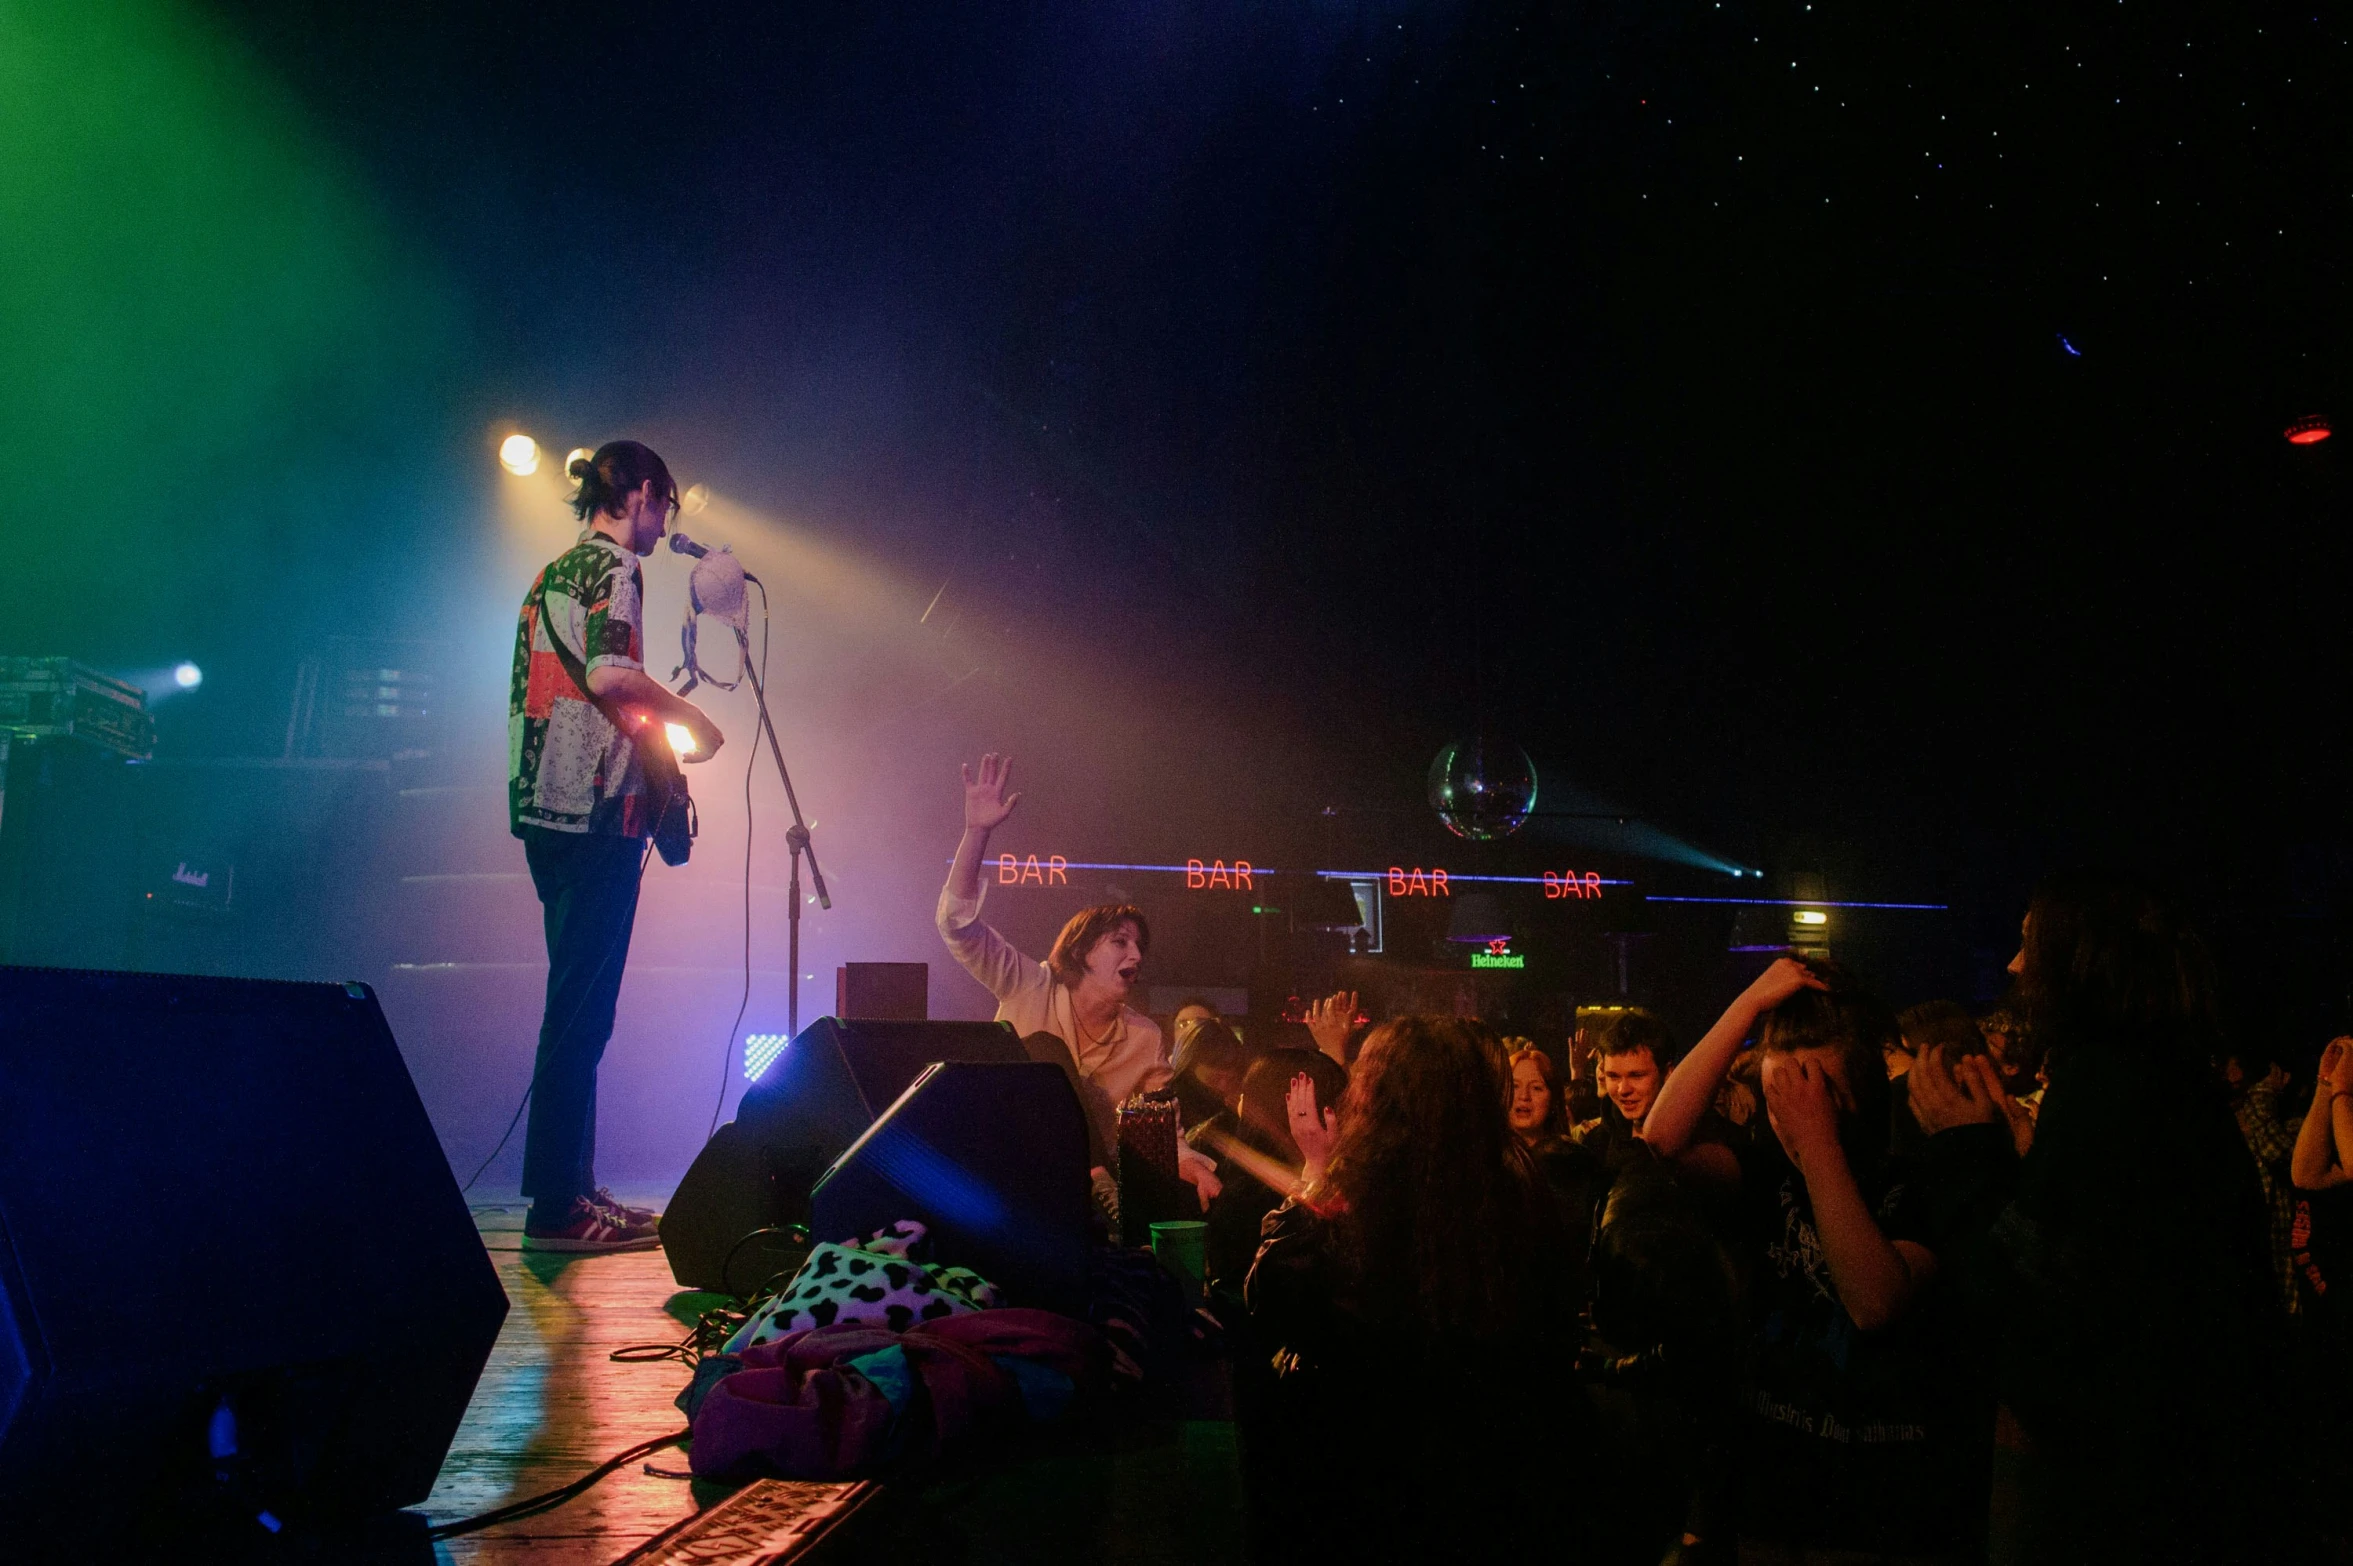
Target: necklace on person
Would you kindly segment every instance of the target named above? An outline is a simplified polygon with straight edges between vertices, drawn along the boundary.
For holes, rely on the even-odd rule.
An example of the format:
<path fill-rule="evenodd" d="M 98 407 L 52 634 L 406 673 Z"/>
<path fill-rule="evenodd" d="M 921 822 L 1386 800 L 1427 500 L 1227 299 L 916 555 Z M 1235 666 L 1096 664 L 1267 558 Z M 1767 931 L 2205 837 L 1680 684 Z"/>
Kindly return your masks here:
<path fill-rule="evenodd" d="M 1077 1009 L 1075 990 L 1065 987 L 1064 992 L 1068 1000 L 1074 1035 L 1073 1046 L 1083 1080 L 1091 1081 L 1096 1072 L 1109 1063 L 1112 1041 L 1122 1026 L 1124 1019 L 1116 1014 L 1100 1038 L 1089 1036 Z M 1085 1066 L 1085 1055 L 1089 1046 L 1099 1046 L 1103 1051 L 1102 1058 L 1092 1067 Z"/>

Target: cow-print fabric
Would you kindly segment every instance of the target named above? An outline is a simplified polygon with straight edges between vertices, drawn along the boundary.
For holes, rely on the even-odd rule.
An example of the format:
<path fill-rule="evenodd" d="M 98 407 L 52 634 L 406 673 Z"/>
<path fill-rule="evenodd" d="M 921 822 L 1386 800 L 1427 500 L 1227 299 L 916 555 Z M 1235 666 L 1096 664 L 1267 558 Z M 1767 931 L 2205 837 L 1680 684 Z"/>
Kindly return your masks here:
<path fill-rule="evenodd" d="M 996 1287 L 969 1269 L 925 1263 L 914 1254 L 927 1236 L 924 1224 L 904 1219 L 854 1244 L 819 1243 L 787 1287 L 757 1310 L 725 1347 L 729 1353 L 815 1327 L 851 1323 L 904 1331 L 921 1322 L 1000 1306 L 1003 1300 Z"/>

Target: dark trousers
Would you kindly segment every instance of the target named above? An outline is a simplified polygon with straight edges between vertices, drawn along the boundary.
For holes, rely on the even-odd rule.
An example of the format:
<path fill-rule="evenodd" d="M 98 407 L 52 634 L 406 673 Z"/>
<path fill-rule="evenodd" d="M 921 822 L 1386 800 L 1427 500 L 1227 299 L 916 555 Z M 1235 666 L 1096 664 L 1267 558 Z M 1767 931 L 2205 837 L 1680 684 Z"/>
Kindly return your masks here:
<path fill-rule="evenodd" d="M 549 967 L 526 1136 L 522 1192 L 543 1209 L 560 1209 L 594 1190 L 597 1068 L 610 1037 L 638 899 L 644 840 L 610 835 L 562 833 L 527 827 L 523 832 L 527 861 L 542 906 Z"/>

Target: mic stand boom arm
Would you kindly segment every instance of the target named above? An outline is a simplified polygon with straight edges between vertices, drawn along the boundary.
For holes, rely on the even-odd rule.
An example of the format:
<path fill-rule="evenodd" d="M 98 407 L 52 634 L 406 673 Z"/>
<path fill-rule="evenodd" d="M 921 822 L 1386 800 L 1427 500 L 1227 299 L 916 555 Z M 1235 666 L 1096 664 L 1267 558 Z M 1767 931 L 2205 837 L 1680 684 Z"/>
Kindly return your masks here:
<path fill-rule="evenodd" d="M 798 996 L 802 902 L 800 871 L 802 859 L 805 855 L 817 898 L 822 909 L 830 910 L 832 906 L 807 825 L 803 817 L 767 707 L 763 683 L 748 657 L 748 640 L 741 631 L 738 638 L 745 641 L 743 666 L 754 690 L 760 723 L 784 788 L 794 822 L 786 833 L 791 856 L 788 883 L 788 1038 L 798 1036 Z"/>

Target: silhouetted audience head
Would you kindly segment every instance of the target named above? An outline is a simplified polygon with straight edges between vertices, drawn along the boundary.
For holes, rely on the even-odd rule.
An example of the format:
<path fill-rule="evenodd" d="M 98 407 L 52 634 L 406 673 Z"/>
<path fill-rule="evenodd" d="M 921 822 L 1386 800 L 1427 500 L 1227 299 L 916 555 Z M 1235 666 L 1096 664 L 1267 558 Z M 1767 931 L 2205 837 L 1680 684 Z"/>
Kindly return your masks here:
<path fill-rule="evenodd" d="M 1941 1048 L 1951 1057 L 1988 1054 L 1987 1040 L 1965 1007 L 1952 1000 L 1931 1000 L 1908 1008 L 1899 1015 L 1900 1037 L 1886 1052 L 1890 1077 L 1902 1075 L 1916 1059 L 1932 1048 Z"/>
<path fill-rule="evenodd" d="M 2128 876 L 2081 870 L 2052 877 L 2037 890 L 2025 920 L 2018 963 L 2018 993 L 2025 1030 L 2055 1063 L 2086 1051 L 2113 1051 L 2190 1076 L 2202 1075 L 2223 1049 L 2213 953 L 2173 904 L 2152 886 Z M 2012 1047 L 2019 1043 L 2015 1029 L 2007 1037 Z"/>
<path fill-rule="evenodd" d="M 1662 1349 L 1680 1378 L 1694 1373 L 1730 1376 L 1743 1339 L 1738 1280 L 1731 1261 L 1666 1166 L 1649 1165 L 1632 1168 L 1616 1182 L 1603 1209 L 1592 1265 L 1594 1326 L 1622 1354 Z M 1731 1386 L 1713 1389 L 1728 1396 Z"/>

